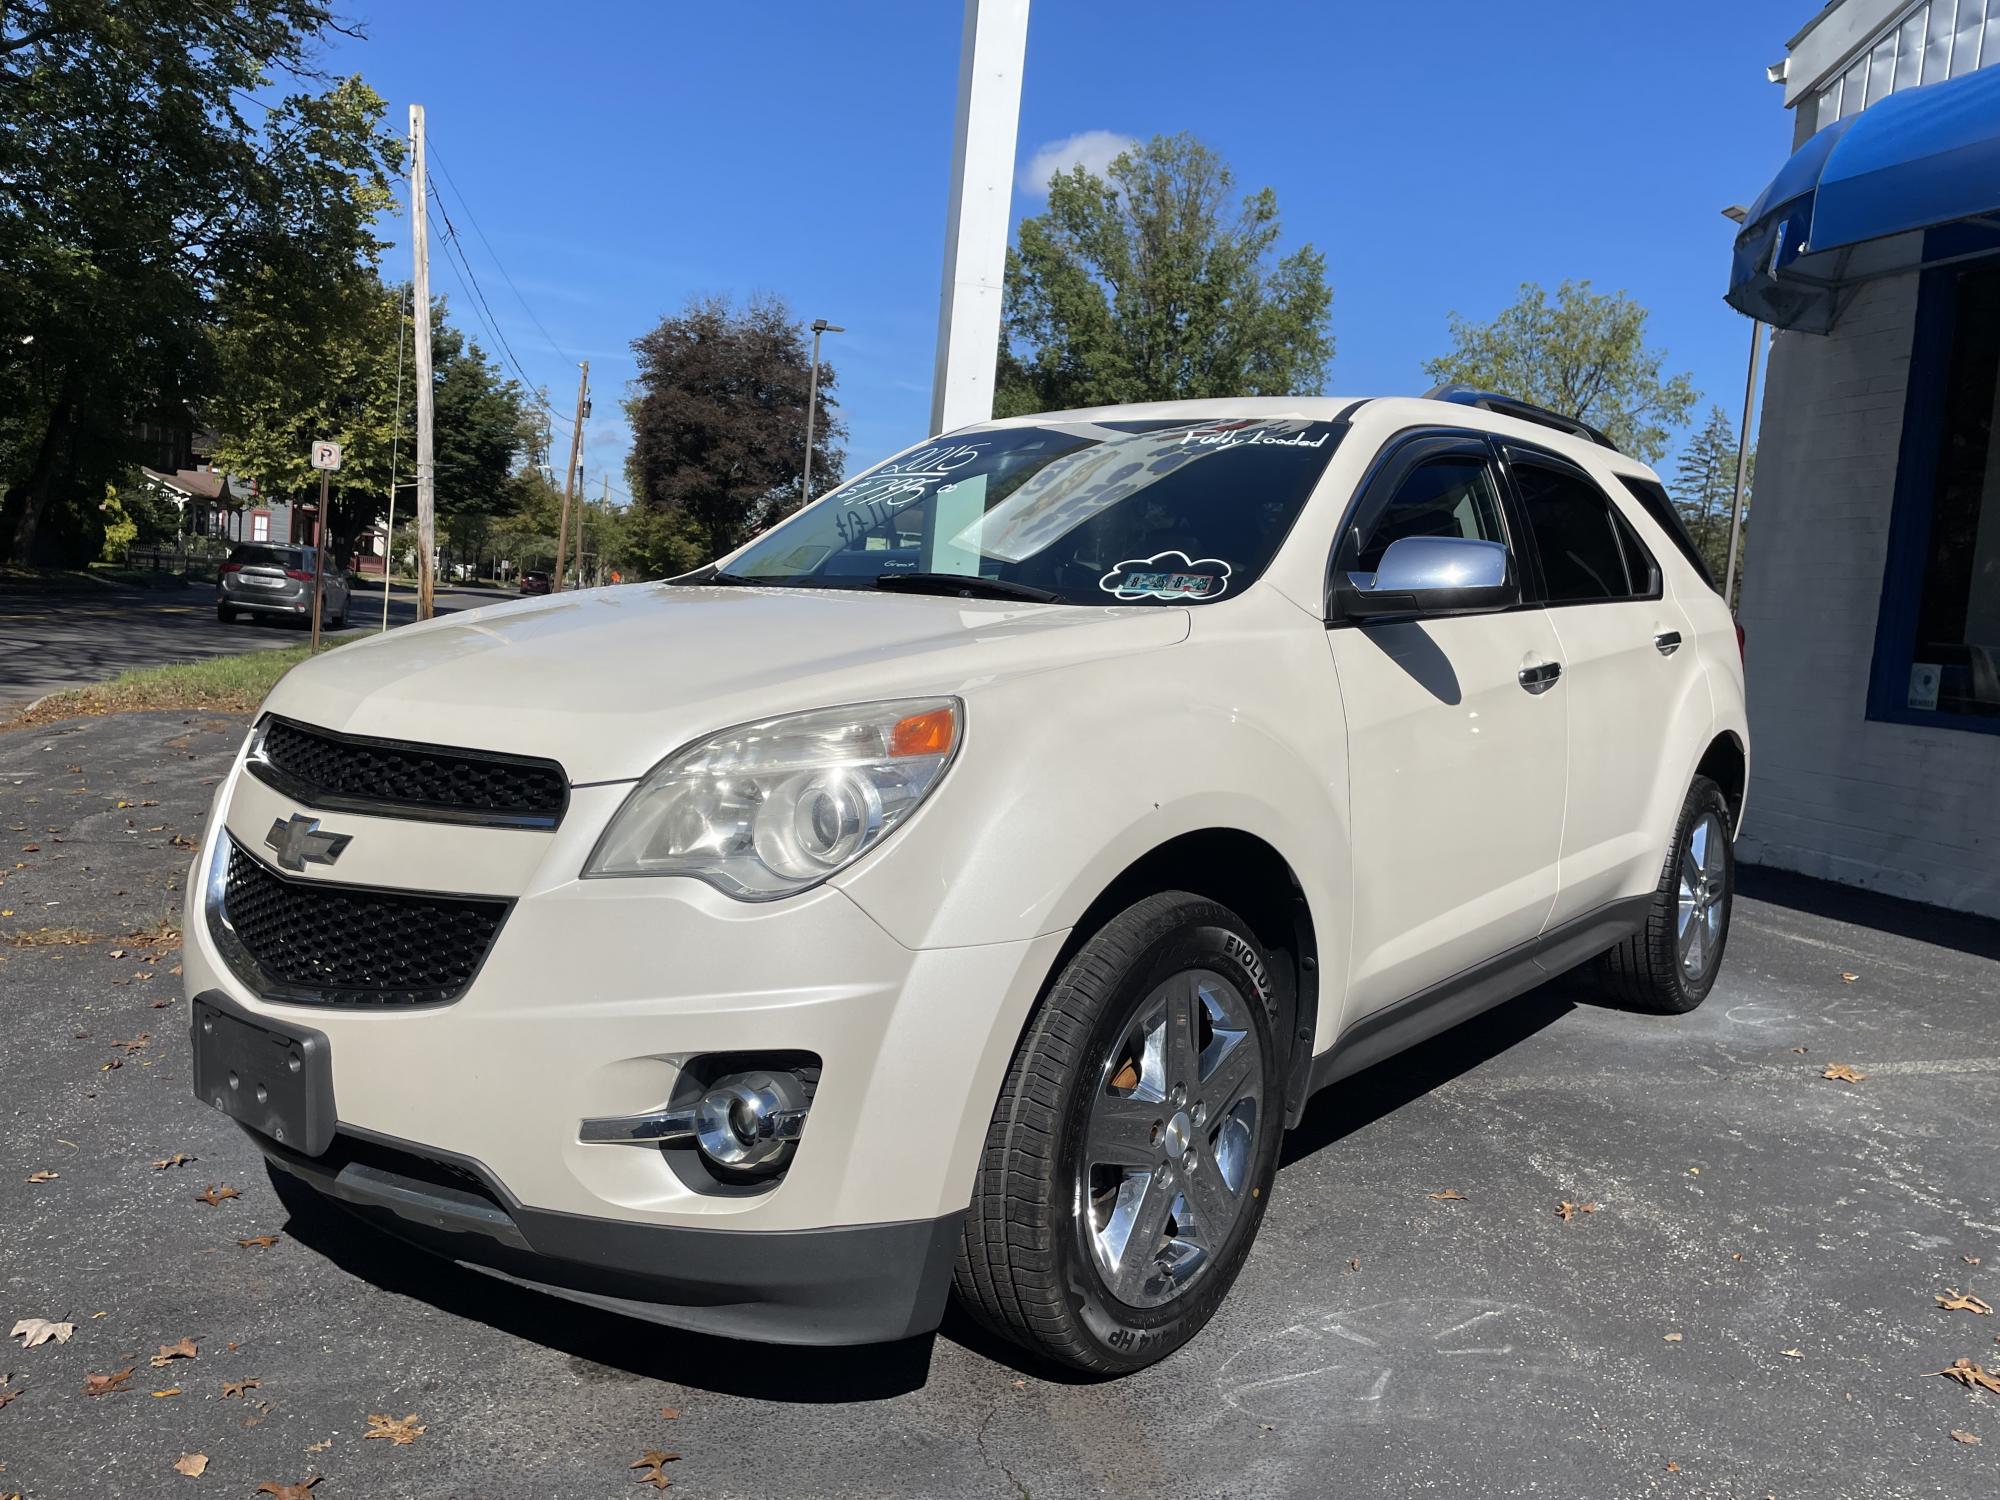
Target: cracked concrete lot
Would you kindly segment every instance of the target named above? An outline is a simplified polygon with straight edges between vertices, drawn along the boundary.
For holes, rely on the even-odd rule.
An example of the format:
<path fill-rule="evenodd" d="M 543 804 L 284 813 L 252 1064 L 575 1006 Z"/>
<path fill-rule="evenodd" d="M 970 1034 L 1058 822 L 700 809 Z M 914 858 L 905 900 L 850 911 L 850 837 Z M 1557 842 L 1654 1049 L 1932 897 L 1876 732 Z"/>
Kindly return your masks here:
<path fill-rule="evenodd" d="M 1988 1496 L 2000 1491 L 2000 1398 L 1934 1375 L 1960 1357 L 2000 1367 L 2000 1318 L 1938 1305 L 1948 1289 L 2000 1302 L 2000 934 L 1988 925 L 1748 871 L 1723 977 L 1705 1008 L 1683 1019 L 1641 1017 L 1597 1006 L 1587 978 L 1553 984 L 1319 1098 L 1289 1145 L 1260 1242 L 1213 1326 L 1163 1365 L 1117 1383 L 1080 1382 L 1025 1363 L 954 1318 L 939 1338 L 868 1350 L 790 1351 L 694 1338 L 569 1306 L 420 1257 L 328 1213 L 291 1214 L 236 1128 L 192 1099 L 176 956 L 132 937 L 172 912 L 208 799 L 245 729 L 242 720 L 149 713 L 0 734 L 0 1123 L 0 1329 L 37 1316 L 76 1324 L 69 1341 L 0 1352 L 0 1496 L 233 1495 L 323 1474 L 312 1497 L 588 1497 L 633 1494 L 648 1450 L 682 1454 L 662 1468 L 677 1492 L 701 1496 L 1109 1496 L 1478 1495 L 1774 1497 Z M 369 1414 L 413 1414 L 426 1430 L 407 1445 L 365 1439 Z M 137 1367 L 125 1393 L 83 1395 L 87 1376 Z M 148 1358 L 185 1336 L 199 1353 L 154 1369 Z M 199 1481 L 173 1472 L 182 1453 L 208 1456 Z M 1834 1062 L 1868 1075 L 1852 1085 L 1820 1076 Z M 211 1183 L 241 1190 L 213 1205 L 196 1199 Z"/>

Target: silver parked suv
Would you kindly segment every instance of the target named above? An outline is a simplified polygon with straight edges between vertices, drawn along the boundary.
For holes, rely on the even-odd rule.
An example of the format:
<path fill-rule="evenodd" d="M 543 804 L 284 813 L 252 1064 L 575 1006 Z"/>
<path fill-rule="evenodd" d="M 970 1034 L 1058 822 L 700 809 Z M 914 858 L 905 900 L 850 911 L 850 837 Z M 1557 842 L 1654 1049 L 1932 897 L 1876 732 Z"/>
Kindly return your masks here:
<path fill-rule="evenodd" d="M 311 616 L 316 551 L 313 547 L 254 543 L 236 546 L 219 570 L 217 616 L 224 623 L 232 622 L 238 614 L 280 616 L 308 622 Z M 321 621 L 333 629 L 344 628 L 348 616 L 350 595 L 344 572 L 334 567 L 325 574 Z"/>

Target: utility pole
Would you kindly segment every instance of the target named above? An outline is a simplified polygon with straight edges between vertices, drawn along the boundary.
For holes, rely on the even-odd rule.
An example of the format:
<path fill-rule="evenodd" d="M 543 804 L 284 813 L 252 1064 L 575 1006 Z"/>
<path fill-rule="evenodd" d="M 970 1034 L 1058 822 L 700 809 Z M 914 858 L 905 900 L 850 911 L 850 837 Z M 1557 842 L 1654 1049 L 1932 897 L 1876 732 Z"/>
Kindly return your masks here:
<path fill-rule="evenodd" d="M 1030 0 L 965 0 L 954 151 L 930 426 L 933 435 L 991 417 L 1010 206 Z"/>
<path fill-rule="evenodd" d="M 430 619 L 434 612 L 435 499 L 434 492 L 434 409 L 425 154 L 425 107 L 414 104 L 409 109 L 413 145 L 412 210 L 414 354 L 416 393 L 416 465 L 419 589 L 417 619 Z"/>
<path fill-rule="evenodd" d="M 403 323 L 408 318 L 409 302 L 406 298 L 399 320 L 396 397 L 392 419 L 392 445 L 387 526 L 384 533 L 382 631 L 387 632 L 393 563 L 393 533 L 396 503 L 396 479 L 399 454 L 401 399 L 404 373 L 404 348 Z"/>
<path fill-rule="evenodd" d="M 816 417 L 816 401 L 820 362 L 820 340 L 824 333 L 845 333 L 845 328 L 830 323 L 822 317 L 812 323 L 813 338 L 808 411 L 805 433 L 805 453 L 802 474 L 802 505 L 811 502 L 810 484 Z"/>
<path fill-rule="evenodd" d="M 563 503 L 561 508 L 555 573 L 552 582 L 552 590 L 559 591 L 564 588 L 568 536 L 572 503 L 575 493 L 577 474 L 580 465 L 584 423 L 588 415 L 588 385 L 589 361 L 582 362 L 571 448 L 565 479 Z"/>

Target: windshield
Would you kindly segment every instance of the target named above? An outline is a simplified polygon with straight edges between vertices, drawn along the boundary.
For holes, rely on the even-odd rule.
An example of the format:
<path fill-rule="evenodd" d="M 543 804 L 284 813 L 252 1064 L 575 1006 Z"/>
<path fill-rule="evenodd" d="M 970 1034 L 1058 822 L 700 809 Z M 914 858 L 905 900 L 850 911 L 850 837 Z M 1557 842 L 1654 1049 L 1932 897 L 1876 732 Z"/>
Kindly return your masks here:
<path fill-rule="evenodd" d="M 1346 430 L 1335 423 L 1288 419 L 1081 422 L 975 431 L 905 452 L 836 489 L 769 533 L 729 563 L 721 579 L 792 587 L 867 588 L 939 581 L 948 593 L 971 588 L 1073 604 L 1189 604 L 1235 596 L 1255 581 L 1269 564 Z"/>

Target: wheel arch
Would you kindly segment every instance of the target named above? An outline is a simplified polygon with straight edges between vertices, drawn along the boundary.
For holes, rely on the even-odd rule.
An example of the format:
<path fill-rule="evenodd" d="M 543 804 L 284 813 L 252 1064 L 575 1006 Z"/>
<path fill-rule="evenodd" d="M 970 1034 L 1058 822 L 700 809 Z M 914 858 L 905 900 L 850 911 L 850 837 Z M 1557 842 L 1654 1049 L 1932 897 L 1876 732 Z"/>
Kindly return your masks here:
<path fill-rule="evenodd" d="M 1720 787 L 1730 810 L 1732 832 L 1740 830 L 1747 787 L 1747 754 L 1741 738 L 1732 730 L 1723 730 L 1715 735 L 1707 746 L 1695 768 L 1695 774 L 1708 777 Z"/>
<path fill-rule="evenodd" d="M 1086 905 L 1051 966 L 1043 986 L 1043 995 L 1080 947 L 1112 917 L 1146 897 L 1163 891 L 1184 890 L 1224 905 L 1246 922 L 1269 958 L 1278 1016 L 1277 1035 L 1285 1051 L 1286 1125 L 1293 1125 L 1304 1107 L 1321 995 L 1320 934 L 1303 886 L 1287 858 L 1264 838 L 1236 827 L 1215 826 L 1189 830 L 1167 839 L 1130 862 Z"/>

